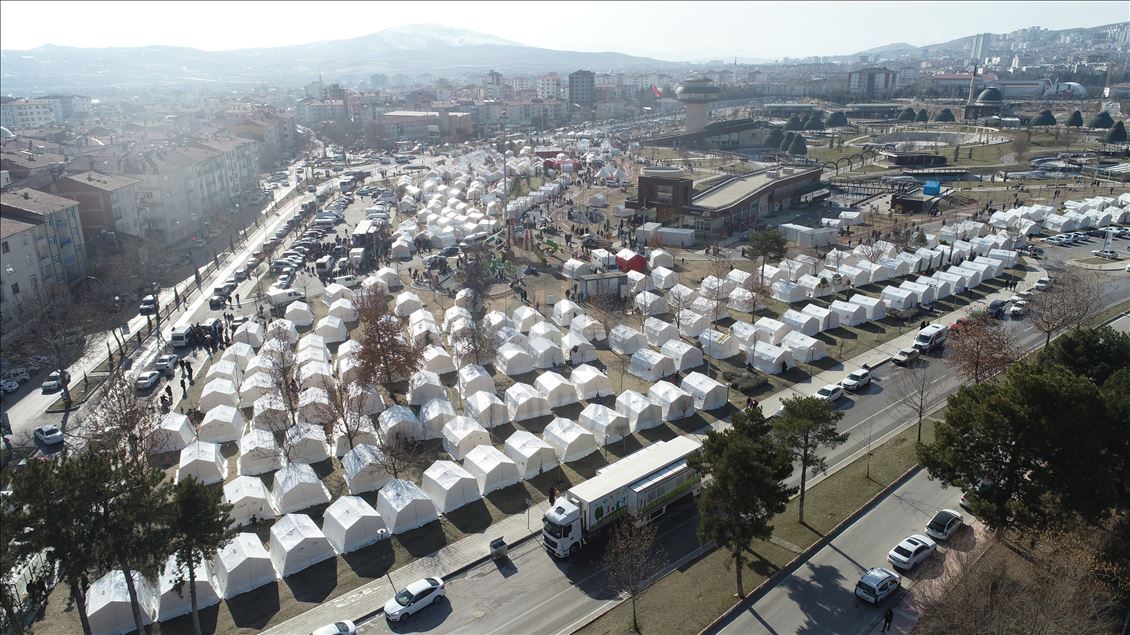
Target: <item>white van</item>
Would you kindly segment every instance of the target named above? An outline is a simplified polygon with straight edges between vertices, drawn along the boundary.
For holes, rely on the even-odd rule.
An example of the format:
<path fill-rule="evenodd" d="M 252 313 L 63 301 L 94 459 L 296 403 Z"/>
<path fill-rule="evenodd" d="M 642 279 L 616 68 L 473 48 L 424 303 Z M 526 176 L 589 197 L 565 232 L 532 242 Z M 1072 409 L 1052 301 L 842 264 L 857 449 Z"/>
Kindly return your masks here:
<path fill-rule="evenodd" d="M 188 326 L 177 326 L 172 329 L 170 337 L 170 345 L 175 348 L 187 346 L 189 343 L 189 335 L 190 331 Z"/>
<path fill-rule="evenodd" d="M 333 282 L 349 288 L 353 288 L 359 286 L 361 283 L 361 279 L 355 275 L 344 275 L 333 279 Z"/>
<path fill-rule="evenodd" d="M 288 305 L 293 302 L 305 300 L 305 295 L 301 291 L 293 289 L 272 289 L 267 292 L 267 298 L 272 307 L 276 307 Z"/>
<path fill-rule="evenodd" d="M 327 229 L 333 228 L 338 222 L 335 218 L 324 217 L 326 218 L 319 218 L 312 223 L 315 227 L 323 227 Z"/>
<path fill-rule="evenodd" d="M 922 329 L 914 340 L 913 346 L 920 351 L 924 353 L 929 353 L 941 349 L 945 343 L 948 327 L 938 324 L 931 324 Z"/>
<path fill-rule="evenodd" d="M 315 262 L 315 272 L 318 274 L 326 273 L 332 270 L 336 260 L 334 256 L 330 255 L 324 255 Z"/>

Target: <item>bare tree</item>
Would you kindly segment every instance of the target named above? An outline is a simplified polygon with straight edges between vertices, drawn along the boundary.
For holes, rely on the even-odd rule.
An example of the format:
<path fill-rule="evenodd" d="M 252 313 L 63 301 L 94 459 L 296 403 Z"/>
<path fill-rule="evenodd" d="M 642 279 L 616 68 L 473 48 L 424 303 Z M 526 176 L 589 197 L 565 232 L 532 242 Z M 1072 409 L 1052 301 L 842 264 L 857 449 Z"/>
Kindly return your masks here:
<path fill-rule="evenodd" d="M 668 307 L 668 312 L 672 315 L 672 320 L 677 329 L 682 330 L 683 311 L 689 308 L 693 302 L 692 293 L 674 293 L 676 287 L 666 292 L 666 300 Z"/>
<path fill-rule="evenodd" d="M 1051 287 L 1045 291 L 1035 293 L 1029 302 L 1030 319 L 1035 327 L 1046 336 L 1045 345 L 1049 344 L 1053 335 L 1060 330 L 1082 326 L 1102 308 L 1103 280 L 1092 272 L 1075 269 L 1068 269 L 1062 273 L 1057 275 Z"/>
<path fill-rule="evenodd" d="M 860 242 L 855 251 L 861 257 L 865 260 L 873 264 L 877 263 L 879 259 L 883 256 L 883 251 L 880 247 L 876 245 L 876 241 L 868 239 Z"/>
<path fill-rule="evenodd" d="M 949 338 L 950 352 L 949 363 L 963 378 L 978 383 L 1004 370 L 1019 358 L 1020 351 L 1013 334 L 1003 326 L 1002 322 L 991 318 L 986 312 L 976 314 L 956 328 L 951 327 Z"/>
<path fill-rule="evenodd" d="M 95 341 L 89 328 L 89 315 L 73 299 L 69 289 L 55 285 L 36 293 L 35 297 L 26 299 L 18 305 L 18 323 L 29 326 L 17 334 L 14 342 L 4 341 L 5 351 L 17 350 L 28 356 L 45 356 L 52 370 L 64 373 L 69 365 L 96 351 Z M 62 384 L 62 396 L 65 403 L 70 404 L 72 400 L 68 384 L 65 380 Z"/>
<path fill-rule="evenodd" d="M 937 381 L 942 378 L 940 371 L 936 370 L 936 366 L 927 364 L 919 361 L 897 375 L 893 382 L 894 395 L 901 409 L 915 417 L 917 421 L 917 441 L 921 442 L 922 425 L 925 417 L 936 398 L 942 393 Z"/>
<path fill-rule="evenodd" d="M 283 340 L 277 340 L 284 343 L 276 348 L 272 348 L 268 354 L 269 362 L 267 373 L 274 394 L 280 398 L 286 415 L 286 420 L 281 423 L 286 430 L 296 424 L 300 401 L 301 390 L 297 380 L 298 365 L 296 356 L 290 345 Z"/>
<path fill-rule="evenodd" d="M 639 632 L 637 612 L 637 598 L 654 576 L 658 574 L 666 564 L 663 548 L 658 543 L 656 530 L 654 524 L 640 524 L 635 517 L 625 517 L 618 522 L 613 530 L 612 536 L 606 546 L 602 561 L 602 567 L 612 590 L 630 599 L 632 610 L 632 630 Z"/>
<path fill-rule="evenodd" d="M 389 310 L 389 299 L 387 295 L 377 292 L 371 292 L 363 295 L 356 301 L 360 328 L 356 338 L 363 348 L 357 353 L 362 369 L 361 373 L 364 380 L 375 385 L 385 386 L 406 379 L 419 368 L 422 346 L 417 345 L 404 333 L 405 323 Z"/>
<path fill-rule="evenodd" d="M 451 345 L 454 353 L 461 366 L 468 364 L 481 364 L 488 363 L 494 359 L 497 349 L 491 333 L 481 320 L 474 320 L 469 328 L 464 328 L 453 338 Z"/>
<path fill-rule="evenodd" d="M 89 447 L 98 451 L 110 453 L 121 458 L 124 464 L 135 468 L 148 464 L 148 457 L 154 449 L 155 433 L 159 424 L 159 415 L 149 402 L 138 397 L 131 375 L 119 367 L 105 380 L 97 403 L 84 418 L 82 425 L 74 434 L 86 440 Z"/>
<path fill-rule="evenodd" d="M 339 434 L 345 437 L 350 450 L 355 447 L 359 438 L 366 434 L 375 432 L 374 424 L 368 415 L 364 413 L 364 389 L 359 384 L 323 378 L 320 386 L 325 392 L 328 400 L 316 407 L 322 420 L 326 421 L 323 426 L 327 438 L 332 444 L 335 436 Z"/>

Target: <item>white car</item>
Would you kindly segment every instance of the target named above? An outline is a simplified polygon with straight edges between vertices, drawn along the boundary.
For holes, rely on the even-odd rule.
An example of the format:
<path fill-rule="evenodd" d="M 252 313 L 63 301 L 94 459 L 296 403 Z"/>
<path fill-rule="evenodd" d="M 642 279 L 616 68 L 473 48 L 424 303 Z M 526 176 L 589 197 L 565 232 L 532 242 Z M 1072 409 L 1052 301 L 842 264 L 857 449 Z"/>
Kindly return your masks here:
<path fill-rule="evenodd" d="M 1044 291 L 1049 290 L 1052 284 L 1052 281 L 1050 277 L 1042 277 L 1035 282 L 1034 289 Z"/>
<path fill-rule="evenodd" d="M 936 548 L 936 543 L 929 537 L 920 534 L 916 534 L 906 538 L 892 549 L 888 555 L 888 561 L 898 569 L 907 570 L 912 569 L 933 554 Z"/>
<path fill-rule="evenodd" d="M 901 586 L 901 576 L 891 570 L 881 567 L 874 567 L 867 571 L 861 578 L 855 588 L 855 595 L 861 599 L 873 605 L 877 605 L 883 600 L 898 590 Z"/>
<path fill-rule="evenodd" d="M 45 425 L 35 429 L 34 434 L 35 438 L 45 445 L 53 445 L 64 442 L 64 434 L 54 425 Z"/>
<path fill-rule="evenodd" d="M 842 387 L 846 390 L 851 391 L 857 391 L 869 385 L 872 379 L 871 373 L 866 369 L 859 369 L 849 374 L 841 383 Z"/>
<path fill-rule="evenodd" d="M 4 393 L 12 393 L 16 392 L 19 388 L 19 384 L 17 381 L 6 379 L 2 379 L 0 382 L 0 390 Z"/>
<path fill-rule="evenodd" d="M 439 597 L 446 595 L 445 584 L 441 578 L 424 578 L 409 584 L 385 604 L 384 611 L 386 618 L 390 621 L 399 621 L 405 617 L 414 614 L 431 604 Z"/>
<path fill-rule="evenodd" d="M 157 371 L 146 371 L 138 374 L 135 384 L 137 390 L 142 391 L 150 389 L 158 383 L 161 374 Z"/>
<path fill-rule="evenodd" d="M 939 540 L 945 540 L 949 538 L 961 528 L 964 522 L 962 514 L 957 511 L 949 509 L 944 509 L 937 512 L 927 525 L 925 529 L 926 533 L 932 538 Z"/>
<path fill-rule="evenodd" d="M 63 373 L 57 370 L 49 374 L 43 383 L 41 389 L 43 393 L 49 393 L 61 390 L 64 384 L 70 381 L 70 377 L 69 373 L 63 372 Z"/>
<path fill-rule="evenodd" d="M 835 402 L 844 396 L 843 387 L 837 384 L 828 384 L 817 391 L 816 396 L 832 403 Z"/>
<path fill-rule="evenodd" d="M 1028 312 L 1028 303 L 1024 301 L 1016 301 L 1009 310 L 1009 316 L 1014 319 L 1019 319 L 1025 316 Z"/>
<path fill-rule="evenodd" d="M 309 635 L 354 635 L 358 632 L 356 626 L 351 620 L 344 620 L 318 628 Z"/>
<path fill-rule="evenodd" d="M 174 371 L 180 358 L 174 354 L 161 355 L 156 361 L 155 368 L 158 371 Z"/>

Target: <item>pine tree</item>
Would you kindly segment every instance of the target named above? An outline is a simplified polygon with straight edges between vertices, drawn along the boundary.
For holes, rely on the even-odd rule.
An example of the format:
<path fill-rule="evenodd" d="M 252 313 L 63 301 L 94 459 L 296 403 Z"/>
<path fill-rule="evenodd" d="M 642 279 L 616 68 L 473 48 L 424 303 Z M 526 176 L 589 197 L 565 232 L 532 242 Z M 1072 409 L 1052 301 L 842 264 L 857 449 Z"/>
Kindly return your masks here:
<path fill-rule="evenodd" d="M 176 557 L 178 582 L 187 582 L 190 595 L 193 626 L 196 635 L 201 635 L 202 631 L 200 624 L 195 583 L 197 567 L 208 558 L 208 554 L 215 553 L 233 539 L 237 532 L 230 524 L 231 503 L 225 502 L 222 490 L 205 486 L 198 480 L 190 476 L 180 481 L 172 490 L 172 521 L 170 547 Z"/>

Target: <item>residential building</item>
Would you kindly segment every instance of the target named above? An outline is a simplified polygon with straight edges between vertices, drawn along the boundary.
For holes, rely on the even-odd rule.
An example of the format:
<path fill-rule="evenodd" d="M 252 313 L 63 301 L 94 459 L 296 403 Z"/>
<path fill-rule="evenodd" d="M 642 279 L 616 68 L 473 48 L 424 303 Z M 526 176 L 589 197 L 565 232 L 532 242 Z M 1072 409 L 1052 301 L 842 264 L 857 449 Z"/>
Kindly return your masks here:
<path fill-rule="evenodd" d="M 921 72 L 918 68 L 912 67 L 905 67 L 897 70 L 896 75 L 895 86 L 896 90 L 902 90 L 910 88 L 917 84 L 921 77 Z"/>
<path fill-rule="evenodd" d="M 438 142 L 443 140 L 458 141 L 470 139 L 473 135 L 472 116 L 465 112 L 450 112 L 446 109 L 436 111 L 392 111 L 377 115 L 378 136 L 387 142 L 393 143 L 399 141 L 421 141 Z"/>
<path fill-rule="evenodd" d="M 139 179 L 120 175 L 109 175 L 89 171 L 63 178 L 55 183 L 53 192 L 78 202 L 78 209 L 84 237 L 94 237 L 104 230 L 142 237 L 142 217 L 144 210 L 139 203 Z"/>
<path fill-rule="evenodd" d="M 49 99 L 12 99 L 0 105 L 0 125 L 11 130 L 16 130 L 43 127 L 58 123 L 62 118 L 61 106 L 58 101 Z"/>
<path fill-rule="evenodd" d="M 92 101 L 89 97 L 76 95 L 49 95 L 38 99 L 53 101 L 57 104 L 56 111 L 62 121 L 67 121 L 77 119 L 83 119 L 91 116 L 93 110 Z"/>
<path fill-rule="evenodd" d="M 974 39 L 970 59 L 977 64 L 985 63 L 986 58 L 990 56 L 990 50 L 992 42 L 992 33 L 982 33 L 975 36 Z"/>
<path fill-rule="evenodd" d="M 387 88 L 390 82 L 388 76 L 385 74 L 373 74 L 370 79 L 370 87 L 374 90 L 379 90 Z"/>
<path fill-rule="evenodd" d="M 578 108 L 587 111 L 593 107 L 596 101 L 595 78 L 595 73 L 587 70 L 579 70 L 570 74 L 568 78 L 568 101 L 571 108 Z"/>
<path fill-rule="evenodd" d="M 258 145 L 259 166 L 261 170 L 267 171 L 285 163 L 293 157 L 296 151 L 295 125 L 291 116 L 264 110 L 259 110 L 247 116 L 235 119 L 224 125 L 225 129 L 240 137 L 257 141 Z"/>
<path fill-rule="evenodd" d="M 896 82 L 896 73 L 886 68 L 865 68 L 848 73 L 848 92 L 854 96 L 867 97 L 880 97 L 887 96 L 895 90 Z"/>
<path fill-rule="evenodd" d="M 317 123 L 327 121 L 348 121 L 348 113 L 344 100 L 338 99 L 303 99 L 296 105 L 296 115 L 299 121 L 306 123 Z"/>
<path fill-rule="evenodd" d="M 560 77 L 555 73 L 550 73 L 539 78 L 537 88 L 537 95 L 539 99 L 556 99 L 562 96 L 562 82 Z"/>
<path fill-rule="evenodd" d="M 65 172 L 67 157 L 53 152 L 40 151 L 29 141 L 26 147 L 18 143 L 11 142 L 5 145 L 3 150 L 0 154 L 0 169 L 7 171 L 12 182 L 20 186 L 36 188 L 44 187 L 61 177 Z"/>

